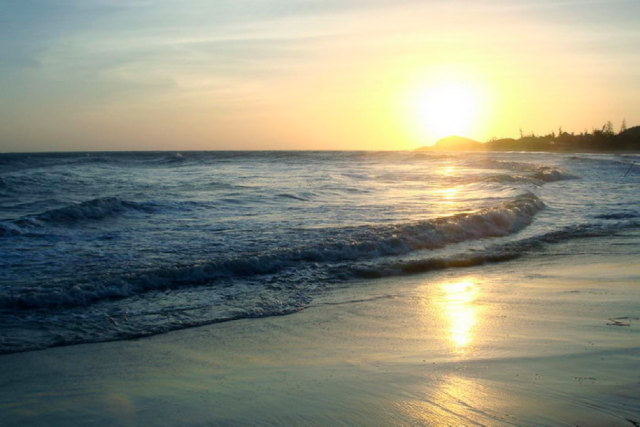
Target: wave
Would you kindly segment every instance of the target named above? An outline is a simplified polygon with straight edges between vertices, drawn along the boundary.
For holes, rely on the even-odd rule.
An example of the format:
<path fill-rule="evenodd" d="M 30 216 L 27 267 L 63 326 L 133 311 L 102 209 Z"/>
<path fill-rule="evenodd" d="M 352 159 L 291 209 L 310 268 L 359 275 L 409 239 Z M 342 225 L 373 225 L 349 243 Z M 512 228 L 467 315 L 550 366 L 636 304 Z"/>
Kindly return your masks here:
<path fill-rule="evenodd" d="M 620 213 L 616 213 L 606 214 L 596 215 L 595 218 L 609 220 L 620 220 L 636 218 L 639 216 L 637 213 L 632 213 L 618 212 Z"/>
<path fill-rule="evenodd" d="M 569 159 L 571 160 L 589 163 L 599 163 L 615 165 L 625 165 L 629 166 L 633 161 L 633 159 L 625 159 L 619 156 L 617 159 L 609 157 L 598 157 L 576 156 L 570 156 Z"/>
<path fill-rule="evenodd" d="M 292 195 L 294 194 L 281 193 L 283 194 L 278 194 L 276 195 L 277 197 L 291 199 L 299 201 L 309 201 L 309 199 L 300 196 Z"/>
<path fill-rule="evenodd" d="M 23 234 L 22 230 L 19 228 L 11 224 L 1 223 L 0 224 L 0 237 L 4 237 L 15 236 Z"/>
<path fill-rule="evenodd" d="M 579 177 L 564 170 L 559 168 L 555 168 L 544 165 L 499 160 L 487 159 L 481 162 L 481 164 L 484 168 L 491 169 L 506 169 L 523 172 L 528 172 L 532 174 L 531 177 L 537 180 L 549 183 L 549 182 L 553 182 L 565 180 L 578 179 Z"/>
<path fill-rule="evenodd" d="M 541 185 L 545 182 L 533 176 L 519 175 L 501 174 L 499 175 L 494 175 L 482 178 L 482 182 L 486 182 L 503 184 L 524 183 L 536 185 Z"/>
<path fill-rule="evenodd" d="M 336 273 L 341 275 L 344 280 L 350 277 L 369 279 L 415 274 L 451 268 L 463 268 L 508 261 L 519 258 L 530 252 L 543 249 L 548 245 L 567 241 L 578 238 L 600 237 L 609 235 L 613 232 L 625 227 L 637 227 L 638 223 L 612 225 L 586 224 L 570 226 L 560 230 L 517 241 L 489 247 L 478 253 L 470 252 L 444 258 L 430 258 L 390 263 L 378 263 L 374 265 L 365 265 L 353 266 Z"/>
<path fill-rule="evenodd" d="M 0 177 L 0 197 L 11 197 L 15 192 L 13 188 L 7 181 L 7 180 Z"/>
<path fill-rule="evenodd" d="M 71 223 L 86 220 L 98 220 L 123 213 L 132 210 L 149 212 L 153 210 L 150 206 L 139 203 L 122 200 L 115 197 L 110 197 L 106 198 L 99 198 L 51 210 L 38 214 L 26 216 L 13 222 L 20 227 L 37 226 L 44 224 L 58 224 Z"/>
<path fill-rule="evenodd" d="M 70 170 L 43 170 L 39 171 L 23 171 L 13 172 L 6 174 L 1 178 L 3 182 L 0 186 L 0 188 L 15 193 L 55 193 L 60 190 L 60 186 L 67 186 L 71 185 L 78 186 L 86 185 L 83 181 L 82 176 L 74 171 Z"/>
<path fill-rule="evenodd" d="M 478 239 L 504 236 L 518 231 L 530 224 L 537 212 L 544 208 L 543 202 L 535 195 L 526 193 L 498 206 L 474 212 L 391 226 L 363 227 L 350 234 L 314 246 L 275 251 L 270 253 L 224 259 L 197 265 L 175 266 L 151 271 L 93 280 L 87 283 L 79 283 L 68 288 L 48 287 L 41 284 L 0 296 L 0 308 L 28 309 L 33 308 L 53 308 L 88 305 L 101 300 L 126 297 L 152 290 L 188 286 L 205 285 L 222 278 L 245 277 L 264 274 L 272 274 L 293 266 L 311 265 L 313 269 L 316 263 L 325 263 L 376 258 L 385 256 L 400 255 L 419 250 L 439 248 L 449 244 Z"/>
<path fill-rule="evenodd" d="M 178 165 L 201 158 L 203 153 L 188 153 L 184 155 L 177 152 L 110 152 L 108 153 L 67 153 L 63 154 L 41 153 L 35 153 L 27 155 L 16 154 L 3 158 L 0 153 L 0 165 L 6 165 L 6 171 L 16 172 L 34 169 L 45 169 L 75 166 L 93 165 L 97 166 L 106 165 L 138 166 L 149 165 Z"/>
<path fill-rule="evenodd" d="M 38 331 L 38 340 L 32 341 L 29 334 L 12 335 L 12 329 L 6 329 L 0 342 L 0 354 L 32 350 L 55 346 L 133 338 L 154 335 L 172 330 L 247 318 L 276 316 L 290 314 L 308 307 L 317 286 L 313 281 L 305 280 L 300 283 L 299 277 L 289 282 L 294 286 L 273 287 L 268 279 L 258 278 L 253 283 L 267 286 L 257 288 L 235 287 L 235 291 L 222 298 L 229 303 L 222 305 L 220 310 L 201 310 L 211 304 L 210 297 L 203 296 L 203 304 L 190 307 L 162 307 L 157 311 L 120 309 L 110 310 L 108 306 L 95 307 L 90 316 L 78 315 L 77 311 L 65 312 L 54 312 L 39 310 L 27 314 L 21 311 L 4 312 L 9 325 L 13 322 L 21 328 L 25 316 L 29 316 L 28 330 Z M 585 224 L 567 227 L 561 230 L 504 244 L 491 246 L 482 251 L 470 251 L 444 258 L 436 258 L 381 264 L 350 266 L 341 265 L 332 267 L 333 282 L 357 279 L 370 279 L 415 274 L 451 268 L 464 268 L 513 260 L 534 251 L 545 249 L 547 245 L 563 242 L 571 239 L 604 236 L 626 227 L 638 227 L 639 223 L 616 224 L 612 225 Z M 65 325 L 83 322 L 80 330 Z M 239 296 L 244 300 L 240 307 L 233 302 Z M 55 293 L 35 295 L 43 300 Z M 244 301 L 245 291 L 253 297 Z M 377 298 L 389 298 L 388 294 Z M 67 319 L 64 323 L 59 319 Z"/>
<path fill-rule="evenodd" d="M 134 158 L 130 159 L 136 161 L 139 165 L 140 163 L 154 166 L 180 166 L 192 164 L 201 159 L 201 156 L 188 153 L 184 154 L 177 152 L 170 152 L 168 153 L 159 153 L 153 156 L 147 156 Z"/>
<path fill-rule="evenodd" d="M 620 168 L 621 172 L 626 171 L 626 174 L 636 174 L 640 173 L 639 158 L 635 156 L 619 156 L 615 159 L 610 157 L 606 158 L 575 156 L 570 156 L 569 159 L 587 164 L 592 164 L 596 163 L 610 166 Z"/>
<path fill-rule="evenodd" d="M 425 152 L 391 152 L 387 151 L 377 152 L 355 151 L 334 152 L 330 151 L 242 151 L 195 151 L 177 152 L 167 151 L 145 152 L 128 152 L 58 153 L 0 154 L 0 165 L 6 171 L 18 171 L 36 168 L 53 168 L 69 166 L 99 165 L 143 166 L 172 167 L 193 164 L 207 164 L 220 162 L 237 161 L 240 157 L 245 163 L 253 161 L 275 163 L 288 162 L 307 165 L 311 157 L 314 162 L 357 161 L 395 161 L 402 162 L 413 159 L 437 159 L 454 157 L 449 154 Z"/>
<path fill-rule="evenodd" d="M 578 176 L 567 172 L 563 170 L 548 167 L 544 166 L 540 166 L 534 174 L 535 178 L 545 182 L 553 182 L 567 180 L 578 179 Z"/>
<path fill-rule="evenodd" d="M 98 156 L 87 153 L 68 153 L 62 154 L 40 153 L 33 153 L 28 155 L 20 154 L 4 155 L 0 154 L 0 165 L 4 165 L 4 172 L 20 172 L 34 169 L 51 168 L 56 168 L 62 166 L 72 166 L 86 164 L 111 163 L 117 161 L 113 156 Z"/>
<path fill-rule="evenodd" d="M 485 264 L 507 261 L 515 259 L 521 256 L 521 254 L 513 253 L 506 253 L 502 254 L 466 254 L 458 257 L 440 258 L 432 258 L 420 260 L 416 260 L 386 265 L 368 266 L 355 266 L 341 273 L 345 279 L 345 275 L 365 279 L 371 279 L 423 273 L 427 272 L 452 268 L 465 268 L 477 266 Z"/>

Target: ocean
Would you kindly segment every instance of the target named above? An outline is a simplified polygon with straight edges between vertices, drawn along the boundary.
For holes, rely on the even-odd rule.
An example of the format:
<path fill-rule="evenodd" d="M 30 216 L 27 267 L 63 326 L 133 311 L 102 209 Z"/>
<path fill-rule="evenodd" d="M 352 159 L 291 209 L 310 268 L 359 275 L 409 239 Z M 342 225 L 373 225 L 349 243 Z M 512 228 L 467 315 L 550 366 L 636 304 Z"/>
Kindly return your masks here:
<path fill-rule="evenodd" d="M 383 152 L 148 152 L 0 154 L 0 354 L 65 345 L 141 337 L 188 327 L 238 319 L 290 314 L 302 310 L 317 296 L 345 286 L 360 287 L 382 278 L 511 261 L 524 256 L 553 257 L 555 244 L 578 238 L 603 238 L 640 225 L 640 167 L 638 154 Z"/>

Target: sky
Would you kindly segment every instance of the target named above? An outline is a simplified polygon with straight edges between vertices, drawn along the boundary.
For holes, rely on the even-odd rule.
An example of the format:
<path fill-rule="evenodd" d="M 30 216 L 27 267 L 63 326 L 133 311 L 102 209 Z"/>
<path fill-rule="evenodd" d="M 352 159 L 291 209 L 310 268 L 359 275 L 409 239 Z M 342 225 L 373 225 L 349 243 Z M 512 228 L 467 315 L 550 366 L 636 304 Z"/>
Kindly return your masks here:
<path fill-rule="evenodd" d="M 583 132 L 611 120 L 617 128 L 624 118 L 629 126 L 640 125 L 640 0 L 473 0 L 169 0 L 0 0 L 0 152 L 124 150 L 403 150 L 430 144 L 451 133 L 479 140 L 516 136 L 521 132 L 548 133 L 561 127 L 566 131 Z"/>

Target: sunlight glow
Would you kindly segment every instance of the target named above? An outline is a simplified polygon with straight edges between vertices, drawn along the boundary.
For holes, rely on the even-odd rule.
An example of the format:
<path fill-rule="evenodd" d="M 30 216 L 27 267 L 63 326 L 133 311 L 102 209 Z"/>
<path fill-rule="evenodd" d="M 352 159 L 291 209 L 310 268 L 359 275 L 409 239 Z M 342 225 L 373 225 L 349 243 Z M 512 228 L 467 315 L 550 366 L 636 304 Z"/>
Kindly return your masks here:
<path fill-rule="evenodd" d="M 418 71 L 406 80 L 400 99 L 402 99 L 402 108 L 398 111 L 404 115 L 404 122 L 407 132 L 423 145 L 432 145 L 442 138 L 450 136 L 459 136 L 481 141 L 487 139 L 495 124 L 495 111 L 501 97 L 500 86 L 492 76 L 491 70 L 478 67 L 468 67 L 457 64 L 449 64 Z"/>
<path fill-rule="evenodd" d="M 448 320 L 450 327 L 450 339 L 457 350 L 461 350 L 468 346 L 473 341 L 473 330 L 476 323 L 476 308 L 473 303 L 477 292 L 476 285 L 470 281 L 464 281 L 453 283 L 445 283 L 442 287 L 445 293 L 443 303 L 445 316 Z"/>
<path fill-rule="evenodd" d="M 441 194 L 443 198 L 448 200 L 455 199 L 460 189 L 453 187 L 449 188 L 443 189 L 442 190 L 438 190 L 437 193 Z"/>
<path fill-rule="evenodd" d="M 437 138 L 455 135 L 463 136 L 468 134 L 477 116 L 479 108 L 479 101 L 478 96 L 470 85 L 460 82 L 450 82 L 428 87 L 417 96 L 417 104 L 418 114 L 422 119 L 424 127 Z"/>
<path fill-rule="evenodd" d="M 440 169 L 439 172 L 441 175 L 449 177 L 450 176 L 454 176 L 456 173 L 456 168 L 453 166 L 447 166 Z"/>

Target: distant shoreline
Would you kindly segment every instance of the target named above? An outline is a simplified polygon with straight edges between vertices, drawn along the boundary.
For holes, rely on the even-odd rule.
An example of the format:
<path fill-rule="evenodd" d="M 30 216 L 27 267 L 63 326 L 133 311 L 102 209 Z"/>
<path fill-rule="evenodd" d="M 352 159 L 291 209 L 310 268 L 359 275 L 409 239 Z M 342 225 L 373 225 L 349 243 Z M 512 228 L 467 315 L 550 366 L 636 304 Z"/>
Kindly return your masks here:
<path fill-rule="evenodd" d="M 640 126 L 628 128 L 624 122 L 619 132 L 614 132 L 612 122 L 608 122 L 600 128 L 595 128 L 590 132 L 583 132 L 579 134 L 564 132 L 561 127 L 556 134 L 555 131 L 545 135 L 537 135 L 533 133 L 525 135 L 521 132 L 520 138 L 494 138 L 484 143 L 468 138 L 454 135 L 440 139 L 432 146 L 419 147 L 416 151 L 485 151 L 516 152 L 520 151 L 529 152 L 584 152 L 597 153 L 612 152 L 616 153 L 625 152 L 635 153 L 640 152 Z"/>
<path fill-rule="evenodd" d="M 476 153 L 489 152 L 494 153 L 498 152 L 505 153 L 536 153 L 559 154 L 565 153 L 574 154 L 579 154 L 581 153 L 586 154 L 640 154 L 640 149 L 635 149 L 629 150 L 625 149 L 615 150 L 576 149 L 541 150 L 508 150 L 492 149 L 488 148 L 484 149 L 460 150 L 452 149 L 440 149 L 433 146 L 429 146 L 427 147 L 422 147 L 412 150 L 416 152 L 455 152 Z"/>

